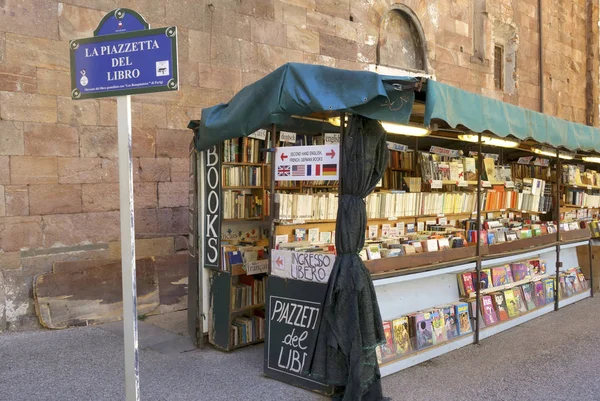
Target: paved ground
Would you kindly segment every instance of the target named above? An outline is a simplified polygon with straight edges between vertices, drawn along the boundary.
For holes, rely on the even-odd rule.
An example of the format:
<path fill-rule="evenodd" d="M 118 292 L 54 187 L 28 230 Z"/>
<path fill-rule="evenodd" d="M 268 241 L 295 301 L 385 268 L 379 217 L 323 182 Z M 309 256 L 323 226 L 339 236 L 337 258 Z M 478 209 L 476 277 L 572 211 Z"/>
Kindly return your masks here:
<path fill-rule="evenodd" d="M 500 400 L 541 401 L 575 401 L 600 400 L 600 383 L 597 373 L 600 369 L 600 320 L 598 316 L 600 296 L 565 308 L 483 341 L 480 346 L 470 346 L 384 379 L 384 391 L 393 401 L 410 400 L 473 401 Z M 0 400 L 46 400 L 50 401 L 91 400 L 123 400 L 122 367 L 122 337 L 119 324 L 69 330 L 0 334 Z M 229 400 L 309 400 L 322 401 L 326 398 L 262 377 L 262 345 L 227 354 L 209 349 L 193 351 L 188 339 L 142 321 L 140 327 L 142 400 Z"/>

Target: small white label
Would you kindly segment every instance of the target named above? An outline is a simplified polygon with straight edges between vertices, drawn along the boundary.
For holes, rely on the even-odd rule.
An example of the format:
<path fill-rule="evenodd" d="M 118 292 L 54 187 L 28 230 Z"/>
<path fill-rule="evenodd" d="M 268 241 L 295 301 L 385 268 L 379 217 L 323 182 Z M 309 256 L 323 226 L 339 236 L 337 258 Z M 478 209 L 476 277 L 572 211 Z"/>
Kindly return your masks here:
<path fill-rule="evenodd" d="M 587 190 L 591 190 L 592 188 L 591 184 L 590 186 L 589 184 L 587 187 Z"/>
<path fill-rule="evenodd" d="M 486 188 L 490 188 L 491 186 L 491 185 L 490 181 L 482 181 L 482 187 Z"/>
<path fill-rule="evenodd" d="M 169 62 L 170 61 L 167 60 L 163 61 L 157 61 L 156 64 L 156 76 L 168 76 L 169 74 Z"/>
<path fill-rule="evenodd" d="M 266 139 L 266 135 L 267 133 L 265 129 L 260 129 L 255 132 L 249 135 L 248 136 L 248 137 L 257 139 L 261 140 L 265 140 Z"/>
<path fill-rule="evenodd" d="M 505 183 L 505 187 L 508 188 L 514 188 L 514 182 L 512 181 L 506 181 Z"/>
<path fill-rule="evenodd" d="M 468 185 L 469 184 L 465 181 L 464 180 L 460 181 L 457 181 L 458 188 L 459 187 L 467 187 Z"/>
<path fill-rule="evenodd" d="M 295 219 L 291 222 L 294 224 L 305 224 L 305 220 L 303 219 Z"/>
<path fill-rule="evenodd" d="M 432 180 L 431 183 L 431 188 L 434 189 L 441 189 L 442 187 L 442 181 L 440 180 Z"/>
<path fill-rule="evenodd" d="M 324 133 L 324 144 L 326 145 L 335 144 L 339 144 L 340 142 L 340 134 L 338 133 Z"/>
<path fill-rule="evenodd" d="M 294 143 L 296 142 L 296 133 L 283 131 L 280 131 L 280 140 L 281 142 Z"/>

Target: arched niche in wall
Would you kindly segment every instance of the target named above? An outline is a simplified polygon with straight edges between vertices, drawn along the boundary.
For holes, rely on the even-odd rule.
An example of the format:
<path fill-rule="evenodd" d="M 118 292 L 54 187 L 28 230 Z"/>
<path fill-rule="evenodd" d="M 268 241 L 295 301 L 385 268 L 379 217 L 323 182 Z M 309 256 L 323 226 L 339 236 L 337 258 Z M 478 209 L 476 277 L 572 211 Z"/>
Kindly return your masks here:
<path fill-rule="evenodd" d="M 423 30 L 419 20 L 415 13 L 409 7 L 399 4 L 394 6 L 384 15 L 380 26 L 379 35 L 379 39 L 377 47 L 377 64 L 380 65 L 418 72 L 428 72 L 427 51 L 425 38 Z"/>

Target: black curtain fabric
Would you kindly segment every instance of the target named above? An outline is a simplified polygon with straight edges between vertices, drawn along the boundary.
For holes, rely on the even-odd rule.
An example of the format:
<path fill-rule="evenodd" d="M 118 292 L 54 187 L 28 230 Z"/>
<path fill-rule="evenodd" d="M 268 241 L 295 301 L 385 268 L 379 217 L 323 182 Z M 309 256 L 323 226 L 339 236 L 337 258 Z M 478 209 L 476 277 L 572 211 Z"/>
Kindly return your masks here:
<path fill-rule="evenodd" d="M 310 375 L 336 387 L 335 399 L 346 401 L 375 401 L 384 400 L 375 348 L 385 340 L 380 312 L 370 274 L 358 254 L 364 245 L 367 223 L 365 197 L 372 192 L 384 173 L 389 157 L 384 131 L 378 121 L 352 115 L 341 145 L 341 191 L 336 226 L 336 242 L 337 256 L 330 276 L 321 325 L 319 329 L 316 347 L 310 369 Z"/>

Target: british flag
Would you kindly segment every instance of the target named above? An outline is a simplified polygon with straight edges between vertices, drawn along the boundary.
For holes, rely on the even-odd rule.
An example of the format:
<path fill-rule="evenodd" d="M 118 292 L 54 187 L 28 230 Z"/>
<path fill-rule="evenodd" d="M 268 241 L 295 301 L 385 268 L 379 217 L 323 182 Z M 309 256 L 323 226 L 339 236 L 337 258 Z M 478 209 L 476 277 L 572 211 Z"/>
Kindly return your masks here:
<path fill-rule="evenodd" d="M 277 174 L 279 176 L 290 176 L 290 166 L 288 165 L 283 165 L 278 167 Z"/>

